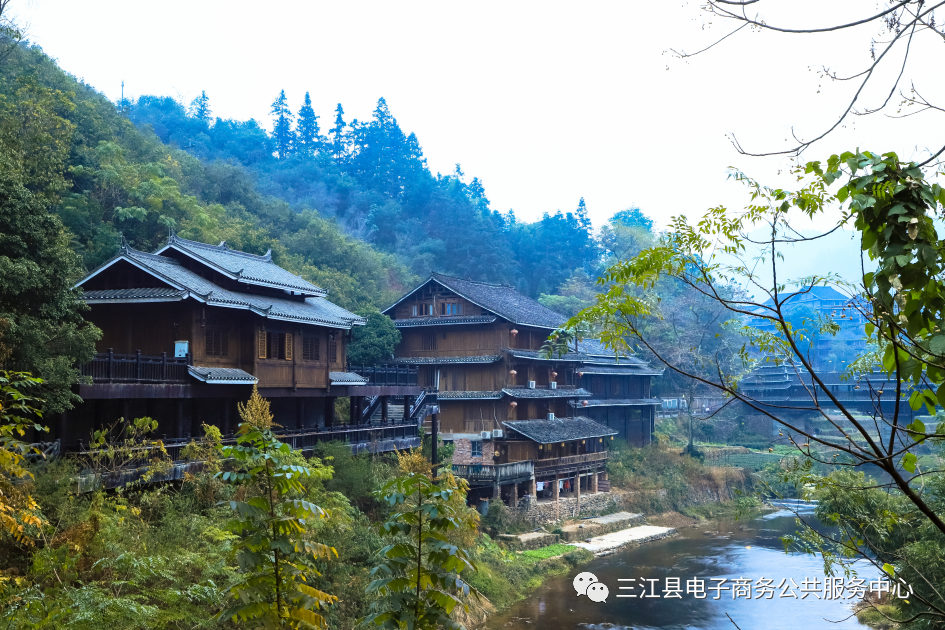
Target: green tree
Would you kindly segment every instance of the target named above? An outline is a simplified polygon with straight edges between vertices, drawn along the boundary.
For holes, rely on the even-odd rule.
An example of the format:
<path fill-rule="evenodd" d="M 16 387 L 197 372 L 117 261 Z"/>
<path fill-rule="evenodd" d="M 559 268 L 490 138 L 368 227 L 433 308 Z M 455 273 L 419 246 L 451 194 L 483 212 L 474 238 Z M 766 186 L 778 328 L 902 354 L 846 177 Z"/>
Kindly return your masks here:
<path fill-rule="evenodd" d="M 9 322 L 2 341 L 11 351 L 9 363 L 44 379 L 40 394 L 46 401 L 46 413 L 57 413 L 69 408 L 79 399 L 70 389 L 79 376 L 76 364 L 92 359 L 100 331 L 84 321 L 81 314 L 86 308 L 72 285 L 82 276 L 79 257 L 69 248 L 70 238 L 58 217 L 48 214 L 42 203 L 21 184 L 10 162 L 0 164 L 0 318 Z"/>
<path fill-rule="evenodd" d="M 401 339 L 401 334 L 397 329 L 390 317 L 374 309 L 358 310 L 358 314 L 364 316 L 367 321 L 365 326 L 355 327 L 352 332 L 352 340 L 347 349 L 347 355 L 349 363 L 357 365 L 371 365 L 381 360 L 390 358 L 393 354 Z"/>
<path fill-rule="evenodd" d="M 253 397 L 239 410 L 243 420 L 238 430 L 236 446 L 222 447 L 223 456 L 237 463 L 237 469 L 216 473 L 223 481 L 247 488 L 248 499 L 228 501 L 234 517 L 229 526 L 230 531 L 240 537 L 235 546 L 243 579 L 229 590 L 237 601 L 219 613 L 218 618 L 259 622 L 263 628 L 326 628 L 325 617 L 317 612 L 337 601 L 336 597 L 313 588 L 307 584 L 307 576 L 319 576 L 315 561 L 337 557 L 336 549 L 311 540 L 307 536 L 309 525 L 314 520 L 328 517 L 329 513 L 306 499 L 303 479 L 330 479 L 331 468 L 318 465 L 305 466 L 291 463 L 292 449 L 273 435 L 268 404 L 254 388 Z"/>
<path fill-rule="evenodd" d="M 344 119 L 344 112 L 341 102 L 336 105 L 334 124 L 329 133 L 332 155 L 337 159 L 344 159 L 348 140 L 346 130 L 348 126 Z"/>
<path fill-rule="evenodd" d="M 311 102 L 310 93 L 306 92 L 303 104 L 299 111 L 297 119 L 295 148 L 298 154 L 307 157 L 313 157 L 321 145 L 321 139 L 318 121 L 319 116 L 315 115 Z"/>
<path fill-rule="evenodd" d="M 811 162 L 794 170 L 803 186 L 795 191 L 765 187 L 736 170 L 733 176 L 748 185 L 752 203 L 742 212 L 731 212 L 723 207 L 712 208 L 697 222 L 674 216 L 671 230 L 657 245 L 610 267 L 600 281 L 611 285 L 594 306 L 584 310 L 573 322 L 593 322 L 603 329 L 602 339 L 611 347 L 627 349 L 630 343 L 643 346 L 668 367 L 778 422 L 803 457 L 836 467 L 875 466 L 888 476 L 873 485 L 901 497 L 903 508 L 883 515 L 890 527 L 909 513 L 916 519 L 911 527 L 926 528 L 940 539 L 945 533 L 941 499 L 920 469 L 923 444 L 945 439 L 945 422 L 934 428 L 906 414 L 924 408 L 932 415 L 945 401 L 945 286 L 941 253 L 945 244 L 937 233 L 933 216 L 945 205 L 945 191 L 937 184 L 930 184 L 921 168 L 910 162 L 901 162 L 896 154 L 860 151 L 831 156 L 826 163 Z M 756 363 L 751 351 L 802 372 L 810 382 L 805 400 L 780 402 L 775 407 L 753 397 L 737 386 L 739 373 L 716 361 L 712 374 L 700 373 L 660 349 L 644 324 L 654 317 L 654 307 L 627 286 L 651 287 L 662 278 L 670 278 L 702 294 L 732 314 L 764 321 L 764 326 L 741 325 L 746 344 L 737 355 L 749 367 Z M 883 373 L 878 386 L 867 377 L 873 408 L 869 421 L 831 388 L 805 351 L 804 334 L 790 318 L 796 292 L 787 292 L 787 283 L 802 287 L 832 285 L 853 294 L 847 308 L 854 308 L 865 320 L 870 347 L 849 369 L 848 376 Z M 800 237 L 790 223 L 791 212 L 818 219 L 834 202 L 844 206 L 837 228 L 850 221 L 860 235 L 861 248 L 876 266 L 855 286 L 827 273 L 789 280 L 778 274 L 779 249 L 785 244 L 797 247 L 812 239 Z M 745 234 L 763 224 L 768 232 L 760 257 L 773 272 L 769 284 L 757 274 L 759 253 L 748 249 Z M 829 424 L 833 437 L 795 422 L 790 411 L 813 408 L 820 422 Z M 734 283 L 754 286 L 768 298 L 762 302 L 739 294 L 727 295 L 723 288 Z M 846 490 L 834 476 L 806 475 L 805 484 L 823 489 Z M 865 538 L 846 541 L 846 550 L 870 561 L 875 550 Z M 945 606 L 927 602 L 925 614 L 945 620 Z M 819 334 L 834 334 L 840 326 L 823 316 Z M 889 564 L 885 569 L 897 577 L 910 567 Z"/>
<path fill-rule="evenodd" d="M 49 430 L 36 422 L 42 419 L 42 400 L 29 395 L 30 391 L 42 385 L 42 380 L 27 373 L 0 371 L 0 529 L 21 543 L 32 544 L 31 538 L 26 529 L 40 527 L 42 523 L 37 503 L 18 480 L 33 479 L 33 474 L 24 467 L 25 457 L 29 447 L 20 439 L 30 430 L 41 431 Z"/>
<path fill-rule="evenodd" d="M 191 102 L 188 113 L 191 117 L 209 124 L 212 119 L 212 111 L 209 103 L 209 99 L 205 91 L 202 91 L 200 96 L 196 98 Z"/>
<path fill-rule="evenodd" d="M 272 104 L 270 113 L 273 117 L 274 121 L 272 137 L 276 145 L 276 152 L 278 159 L 283 160 L 287 158 L 291 154 L 295 140 L 295 135 L 292 129 L 293 115 L 288 106 L 286 95 L 284 90 L 280 90 L 280 94 Z"/>
<path fill-rule="evenodd" d="M 470 595 L 479 599 L 479 592 L 462 579 L 461 574 L 464 570 L 476 571 L 476 567 L 467 551 L 450 542 L 449 534 L 454 531 L 476 529 L 475 520 L 454 499 L 459 490 L 444 477 L 438 485 L 423 473 L 408 473 L 389 481 L 376 495 L 398 511 L 377 528 L 382 534 L 393 541 L 378 552 L 382 562 L 371 570 L 371 576 L 375 578 L 368 586 L 367 591 L 376 596 L 375 611 L 360 621 L 365 626 L 374 626 L 387 630 L 433 630 L 437 628 L 465 629 L 450 617 L 457 605 L 468 613 L 468 605 L 464 602 Z"/>

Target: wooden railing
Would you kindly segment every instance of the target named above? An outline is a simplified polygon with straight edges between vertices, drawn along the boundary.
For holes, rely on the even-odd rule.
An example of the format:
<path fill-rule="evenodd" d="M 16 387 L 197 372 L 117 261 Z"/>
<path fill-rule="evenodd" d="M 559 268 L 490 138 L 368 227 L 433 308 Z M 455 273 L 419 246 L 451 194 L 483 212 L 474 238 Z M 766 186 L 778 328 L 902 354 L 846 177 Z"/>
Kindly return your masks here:
<path fill-rule="evenodd" d="M 296 450 L 308 451 L 314 449 L 318 443 L 341 442 L 354 445 L 387 442 L 395 440 L 419 439 L 418 427 L 417 423 L 404 422 L 395 424 L 364 425 L 311 428 L 277 432 L 276 437 Z M 158 435 L 148 435 L 147 440 L 161 440 L 170 457 L 176 461 L 182 460 L 182 451 L 194 438 L 188 437 L 174 438 Z M 233 433 L 222 437 L 222 445 L 232 445 L 237 442 Z M 78 453 L 83 454 L 88 452 L 88 444 L 80 441 L 78 445 Z M 142 446 L 142 452 L 148 450 L 147 446 Z"/>
<path fill-rule="evenodd" d="M 358 365 L 347 365 L 347 371 L 356 373 L 364 377 L 370 385 L 418 386 L 418 367 L 406 365 L 376 365 L 372 366 Z"/>
<path fill-rule="evenodd" d="M 501 483 L 509 483 L 530 478 L 534 473 L 534 461 L 521 461 L 512 463 L 495 465 L 485 464 L 474 464 L 462 465 L 454 464 L 452 468 L 454 474 L 471 482 Z"/>
<path fill-rule="evenodd" d="M 132 354 L 116 354 L 110 347 L 106 353 L 97 353 L 93 360 L 79 366 L 81 376 L 91 377 L 93 382 L 114 383 L 179 383 L 188 382 L 188 366 L 193 364 L 190 353 L 185 357 L 169 357 L 166 352 L 159 355 L 142 355 L 140 350 Z"/>
<path fill-rule="evenodd" d="M 579 455 L 560 457 L 556 458 L 542 459 L 536 461 L 536 469 L 552 468 L 607 461 L 609 453 L 606 450 L 601 452 L 589 453 Z"/>

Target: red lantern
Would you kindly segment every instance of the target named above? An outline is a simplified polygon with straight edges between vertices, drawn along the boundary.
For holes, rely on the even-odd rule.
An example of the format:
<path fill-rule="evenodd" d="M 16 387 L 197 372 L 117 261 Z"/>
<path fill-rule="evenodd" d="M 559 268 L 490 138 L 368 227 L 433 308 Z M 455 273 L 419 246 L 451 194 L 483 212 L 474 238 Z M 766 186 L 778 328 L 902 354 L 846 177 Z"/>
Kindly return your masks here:
<path fill-rule="evenodd" d="M 510 401 L 510 407 L 513 408 L 517 407 L 517 403 L 516 401 L 512 401 L 511 403 Z"/>
<path fill-rule="evenodd" d="M 509 375 L 510 373 L 510 376 L 514 377 L 517 375 L 517 371 L 513 369 L 514 370 L 510 370 Z"/>
<path fill-rule="evenodd" d="M 517 335 L 519 331 L 516 329 L 512 329 L 511 328 L 510 333 L 512 336 L 516 336 Z"/>

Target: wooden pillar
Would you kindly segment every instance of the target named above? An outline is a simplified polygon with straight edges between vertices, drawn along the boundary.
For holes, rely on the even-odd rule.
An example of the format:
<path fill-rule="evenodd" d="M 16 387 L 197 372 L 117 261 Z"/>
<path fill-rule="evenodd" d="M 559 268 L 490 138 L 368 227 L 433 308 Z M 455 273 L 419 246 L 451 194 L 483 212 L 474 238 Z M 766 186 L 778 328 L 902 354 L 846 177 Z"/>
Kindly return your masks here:
<path fill-rule="evenodd" d="M 324 426 L 327 428 L 333 427 L 334 423 L 335 397 L 324 397 Z"/>
<path fill-rule="evenodd" d="M 233 431 L 232 412 L 233 401 L 230 399 L 221 399 L 222 411 L 222 426 L 221 430 L 224 435 L 228 434 Z"/>
<path fill-rule="evenodd" d="M 381 396 L 381 414 L 383 424 L 388 424 L 389 414 L 389 396 Z M 406 399 L 405 401 L 405 411 L 406 409 Z"/>
<path fill-rule="evenodd" d="M 493 486 L 493 500 L 501 500 L 501 490 L 500 485 L 496 481 Z"/>
<path fill-rule="evenodd" d="M 596 494 L 598 491 L 598 472 L 595 470 L 593 470 L 590 479 L 590 492 Z"/>
<path fill-rule="evenodd" d="M 529 481 L 529 485 L 528 492 L 531 496 L 537 498 L 537 485 L 536 480 L 533 474 Z"/>
<path fill-rule="evenodd" d="M 556 472 L 554 479 L 552 490 L 552 498 L 555 502 L 559 502 L 559 485 L 560 475 Z"/>
<path fill-rule="evenodd" d="M 182 398 L 178 398 L 176 401 L 175 433 L 175 437 L 181 438 L 184 434 L 185 420 L 186 415 L 185 406 L 186 399 Z"/>
<path fill-rule="evenodd" d="M 351 396 L 349 399 L 350 403 L 349 407 L 350 413 L 349 424 L 354 426 L 360 423 L 360 403 L 361 397 L 355 396 Z"/>
<path fill-rule="evenodd" d="M 433 414 L 432 417 L 431 427 L 432 431 L 431 454 L 432 473 L 433 477 L 437 477 L 438 463 L 438 441 L 439 437 L 438 434 L 439 430 L 438 423 L 438 414 Z"/>
<path fill-rule="evenodd" d="M 510 501 L 510 508 L 516 508 L 518 503 L 518 482 L 511 484 Z"/>
<path fill-rule="evenodd" d="M 68 431 L 68 423 L 69 419 L 67 410 L 59 414 L 59 428 L 60 450 L 61 455 L 65 453 L 69 438 Z"/>
<path fill-rule="evenodd" d="M 580 505 L 581 497 L 581 482 L 580 484 L 581 475 L 579 470 L 575 472 L 574 481 L 573 488 L 574 486 L 575 498 L 577 499 L 576 516 L 580 517 L 581 503 Z"/>

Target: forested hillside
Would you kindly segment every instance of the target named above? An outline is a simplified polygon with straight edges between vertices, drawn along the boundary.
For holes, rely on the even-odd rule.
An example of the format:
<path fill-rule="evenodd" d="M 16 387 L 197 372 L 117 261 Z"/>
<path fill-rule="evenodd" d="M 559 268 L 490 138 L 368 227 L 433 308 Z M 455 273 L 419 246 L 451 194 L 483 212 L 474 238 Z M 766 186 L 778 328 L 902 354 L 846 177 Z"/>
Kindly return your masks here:
<path fill-rule="evenodd" d="M 369 121 L 346 121 L 341 103 L 324 131 L 307 95 L 296 114 L 281 93 L 272 105 L 273 133 L 266 133 L 257 121 L 223 120 L 212 116 L 211 102 L 205 93 L 186 108 L 170 97 L 147 96 L 121 104 L 128 117 L 142 130 L 152 130 L 164 142 L 181 148 L 235 177 L 248 172 L 262 193 L 280 198 L 298 211 L 309 207 L 337 220 L 347 233 L 374 245 L 380 251 L 394 255 L 417 276 L 437 271 L 468 278 L 509 283 L 534 296 L 556 290 L 574 269 L 594 270 L 600 262 L 600 251 L 583 200 L 574 200 L 575 211 L 548 213 L 534 224 L 517 221 L 513 211 L 502 213 L 492 209 L 482 182 L 474 176 L 469 182 L 459 166 L 448 175 L 430 173 L 417 136 L 404 132 L 381 97 Z"/>

